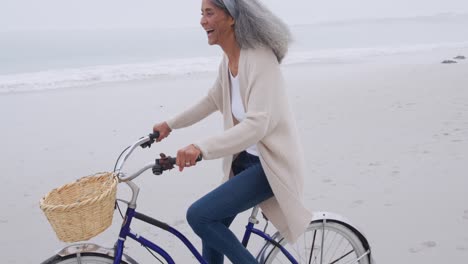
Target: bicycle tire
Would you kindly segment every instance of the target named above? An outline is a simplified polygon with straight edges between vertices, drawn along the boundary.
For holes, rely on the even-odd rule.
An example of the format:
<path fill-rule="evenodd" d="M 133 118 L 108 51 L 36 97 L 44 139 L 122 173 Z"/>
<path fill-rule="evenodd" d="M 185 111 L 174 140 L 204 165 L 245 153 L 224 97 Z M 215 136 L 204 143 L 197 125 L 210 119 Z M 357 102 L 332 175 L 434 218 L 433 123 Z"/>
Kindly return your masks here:
<path fill-rule="evenodd" d="M 282 236 L 278 234 L 275 240 L 280 244 L 301 264 L 336 264 L 349 263 L 370 264 L 370 257 L 361 240 L 360 235 L 356 233 L 357 231 L 351 229 L 343 223 L 332 221 L 325 221 L 318 220 L 310 223 L 304 234 L 292 245 L 288 243 Z M 268 242 L 267 242 L 257 259 L 263 264 L 270 264 L 291 263 L 278 247 Z"/>
<path fill-rule="evenodd" d="M 63 256 L 56 255 L 52 257 L 45 262 L 42 263 L 45 264 L 75 264 L 79 263 L 84 264 L 113 264 L 114 261 L 112 257 L 102 253 L 81 253 L 80 256 L 80 261 L 82 262 L 78 262 L 77 257 L 77 255 L 73 255 Z M 125 261 L 122 261 L 119 263 L 124 264 L 130 264 Z"/>

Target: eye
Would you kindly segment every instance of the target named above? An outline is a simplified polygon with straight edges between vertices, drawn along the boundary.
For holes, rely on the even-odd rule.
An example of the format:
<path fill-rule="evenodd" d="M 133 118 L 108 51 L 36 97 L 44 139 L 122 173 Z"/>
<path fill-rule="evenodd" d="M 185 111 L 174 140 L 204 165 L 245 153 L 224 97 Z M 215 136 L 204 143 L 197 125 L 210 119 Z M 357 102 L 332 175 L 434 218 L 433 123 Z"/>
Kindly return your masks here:
<path fill-rule="evenodd" d="M 214 15 L 214 13 L 209 11 L 205 12 L 200 12 L 202 13 L 199 15 L 204 16 L 210 17 Z"/>

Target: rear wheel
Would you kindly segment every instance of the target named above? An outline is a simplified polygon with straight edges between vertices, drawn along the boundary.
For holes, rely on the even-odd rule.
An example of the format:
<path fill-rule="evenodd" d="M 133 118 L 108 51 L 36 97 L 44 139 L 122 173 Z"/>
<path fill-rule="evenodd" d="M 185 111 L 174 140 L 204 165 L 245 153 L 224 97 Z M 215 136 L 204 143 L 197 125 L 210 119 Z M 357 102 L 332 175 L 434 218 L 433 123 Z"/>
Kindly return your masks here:
<path fill-rule="evenodd" d="M 312 221 L 305 233 L 293 244 L 288 243 L 283 237 L 279 236 L 275 239 L 301 264 L 341 264 L 350 263 L 369 264 L 369 256 L 368 252 L 364 247 L 358 235 L 352 230 L 342 223 L 329 221 L 325 222 L 321 221 Z M 285 255 L 281 252 L 280 248 L 269 243 L 264 248 L 258 258 L 260 263 L 271 264 L 291 263 Z"/>
<path fill-rule="evenodd" d="M 79 255 L 75 255 L 61 256 L 57 255 L 51 258 L 45 262 L 42 263 L 45 264 L 113 264 L 114 262 L 113 257 L 100 253 L 83 253 Z M 123 261 L 119 262 L 122 264 L 128 264 L 127 262 Z"/>

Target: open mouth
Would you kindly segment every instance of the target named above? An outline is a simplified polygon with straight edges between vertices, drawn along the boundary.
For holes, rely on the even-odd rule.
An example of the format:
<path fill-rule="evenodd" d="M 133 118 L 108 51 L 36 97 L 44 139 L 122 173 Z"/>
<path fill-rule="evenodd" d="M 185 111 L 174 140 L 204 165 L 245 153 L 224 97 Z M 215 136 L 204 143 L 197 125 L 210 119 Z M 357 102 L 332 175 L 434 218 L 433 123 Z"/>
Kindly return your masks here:
<path fill-rule="evenodd" d="M 213 30 L 208 30 L 206 31 L 208 36 L 209 36 L 215 31 Z"/>

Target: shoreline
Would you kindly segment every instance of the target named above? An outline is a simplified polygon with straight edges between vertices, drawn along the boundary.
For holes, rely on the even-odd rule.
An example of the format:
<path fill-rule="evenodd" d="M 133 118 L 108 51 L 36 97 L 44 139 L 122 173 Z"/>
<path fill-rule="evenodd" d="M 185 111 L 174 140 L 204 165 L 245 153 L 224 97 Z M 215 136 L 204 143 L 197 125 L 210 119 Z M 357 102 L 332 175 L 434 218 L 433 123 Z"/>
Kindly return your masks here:
<path fill-rule="evenodd" d="M 159 81 L 189 78 L 201 78 L 215 74 L 222 55 L 218 57 L 210 57 L 197 63 L 193 61 L 186 65 L 181 62 L 196 59 L 202 59 L 202 57 L 189 58 L 185 60 L 177 59 L 171 63 L 164 61 L 152 63 L 113 65 L 99 65 L 81 68 L 60 69 L 37 72 L 6 75 L 0 75 L 0 96 L 19 93 L 41 92 L 51 90 L 60 90 L 82 88 L 90 88 L 128 82 L 153 81 Z M 329 65 L 352 64 L 387 64 L 403 63 L 394 59 L 399 58 L 410 61 L 404 63 L 435 63 L 433 55 L 440 54 L 440 62 L 448 59 L 453 60 L 454 56 L 468 54 L 468 41 L 463 45 L 456 47 L 439 47 L 430 45 L 423 49 L 413 49 L 388 52 L 386 48 L 366 48 L 331 50 L 317 50 L 313 52 L 291 52 L 286 58 L 282 66 L 285 69 L 298 66 L 315 67 L 325 67 Z M 361 50 L 367 50 L 364 54 Z M 22 82 L 21 78 L 26 78 Z"/>

